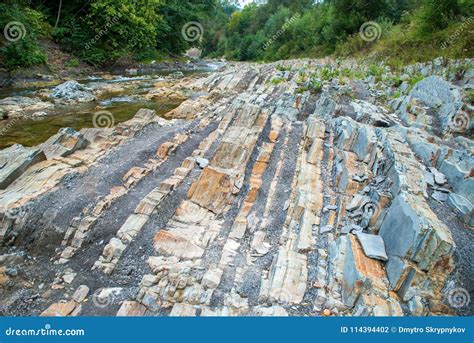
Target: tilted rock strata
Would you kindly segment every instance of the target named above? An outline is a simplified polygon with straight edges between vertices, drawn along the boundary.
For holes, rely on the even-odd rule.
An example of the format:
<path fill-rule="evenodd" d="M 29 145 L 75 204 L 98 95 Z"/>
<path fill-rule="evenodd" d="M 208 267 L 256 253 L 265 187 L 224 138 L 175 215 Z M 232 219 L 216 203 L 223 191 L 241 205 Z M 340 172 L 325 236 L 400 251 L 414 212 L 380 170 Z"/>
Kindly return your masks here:
<path fill-rule="evenodd" d="M 455 243 L 453 230 L 462 230 L 470 238 L 472 219 L 472 143 L 468 137 L 450 135 L 469 132 L 470 123 L 462 131 L 451 124 L 461 111 L 468 111 L 462 93 L 469 80 L 445 92 L 450 83 L 439 78 L 443 71 L 437 65 L 423 70 L 427 77 L 411 90 L 400 84 L 400 93 L 429 105 L 425 94 L 436 94 L 440 102 L 453 96 L 457 102 L 413 117 L 406 114 L 406 99 L 390 103 L 391 109 L 383 101 L 386 86 L 369 76 L 364 80 L 324 79 L 319 70 L 326 69 L 336 74 L 338 66 L 327 61 L 297 60 L 266 64 L 234 64 L 221 71 L 195 80 L 185 79 L 170 91 L 180 94 L 180 87 L 203 94 L 183 103 L 172 112 L 175 117 L 191 119 L 196 124 L 156 146 L 156 156 L 120 175 L 122 182 L 76 216 L 63 238 L 63 246 L 53 260 L 72 267 L 83 251 L 88 250 L 88 239 L 105 225 L 108 213 L 123 201 L 134 201 L 133 207 L 113 226 L 92 262 L 82 273 L 89 277 L 98 277 L 107 291 L 112 292 L 115 281 L 133 266 L 136 270 L 126 286 L 139 291 L 127 293 L 114 304 L 113 313 L 122 316 L 163 315 L 177 316 L 294 315 L 363 315 L 386 316 L 444 314 L 454 313 L 444 298 L 454 272 L 467 273 L 465 266 L 456 264 L 454 255 L 463 253 Z M 143 117 L 150 119 L 143 111 L 135 120 L 114 130 L 133 142 L 133 132 L 139 132 Z M 73 313 L 78 304 L 52 305 L 46 313 Z M 305 90 L 305 80 L 311 77 L 320 78 L 321 90 Z M 81 303 L 83 313 L 94 313 L 94 308 Z M 151 91 L 149 97 L 161 96 L 165 89 Z M 84 135 L 91 143 L 82 153 L 92 150 L 95 142 Z M 439 212 L 440 208 L 452 218 L 452 224 Z M 23 176 L 0 195 L 5 196 Z M 162 179 L 154 180 L 157 171 L 163 171 Z"/>

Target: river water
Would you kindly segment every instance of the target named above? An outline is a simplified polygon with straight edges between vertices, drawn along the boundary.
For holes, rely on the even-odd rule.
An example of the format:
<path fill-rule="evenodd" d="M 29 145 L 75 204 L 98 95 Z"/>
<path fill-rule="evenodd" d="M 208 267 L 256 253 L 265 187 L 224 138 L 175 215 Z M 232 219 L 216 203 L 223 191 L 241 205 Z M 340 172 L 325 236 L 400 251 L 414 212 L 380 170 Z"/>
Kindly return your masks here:
<path fill-rule="evenodd" d="M 99 77 L 91 77 L 85 80 L 77 80 L 87 86 L 97 83 L 119 83 L 134 82 L 134 87 L 121 92 L 105 95 L 94 101 L 85 103 L 77 103 L 70 105 L 56 105 L 53 115 L 27 119 L 13 118 L 0 121 L 0 150 L 17 143 L 27 146 L 33 146 L 43 142 L 53 135 L 57 133 L 60 128 L 71 127 L 77 130 L 93 127 L 93 114 L 100 110 L 106 110 L 114 114 L 114 125 L 131 119 L 140 108 L 148 108 L 156 111 L 158 115 L 164 117 L 167 112 L 179 106 L 180 102 L 167 100 L 169 99 L 151 100 L 146 99 L 142 96 L 154 87 L 155 83 L 164 79 L 172 71 L 155 72 L 151 75 L 141 75 L 134 77 L 115 76 L 111 79 L 103 79 Z M 46 88 L 51 89 L 55 85 L 50 85 L 46 87 L 5 88 L 0 90 L 0 99 L 13 96 L 20 96 L 33 97 L 36 91 Z M 203 70 L 183 71 L 183 75 L 202 74 L 213 70 Z"/>

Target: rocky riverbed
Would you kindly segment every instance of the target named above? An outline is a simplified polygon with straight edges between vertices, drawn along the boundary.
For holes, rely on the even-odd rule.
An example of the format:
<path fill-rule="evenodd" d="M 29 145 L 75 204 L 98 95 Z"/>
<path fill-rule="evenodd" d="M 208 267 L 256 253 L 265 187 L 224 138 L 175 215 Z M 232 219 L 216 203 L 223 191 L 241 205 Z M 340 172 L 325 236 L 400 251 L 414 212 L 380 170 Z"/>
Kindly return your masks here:
<path fill-rule="evenodd" d="M 4 148 L 17 143 L 30 146 L 40 144 L 53 135 L 61 128 L 69 126 L 77 130 L 92 127 L 110 127 L 132 118 L 134 113 L 141 108 L 154 109 L 160 117 L 194 94 L 188 93 L 175 94 L 163 92 L 163 97 L 152 97 L 147 94 L 151 89 L 165 85 L 169 86 L 182 78 L 201 75 L 220 69 L 225 64 L 218 62 L 195 61 L 186 63 L 158 63 L 140 67 L 126 69 L 117 74 L 101 72 L 91 76 L 83 76 L 77 80 L 54 79 L 52 75 L 48 77 L 49 82 L 30 80 L 17 81 L 13 87 L 0 88 L 0 148 Z M 100 111 L 110 112 L 107 119 L 101 123 L 93 120 L 94 114 Z"/>
<path fill-rule="evenodd" d="M 183 103 L 160 118 L 152 109 L 141 109 L 131 119 L 107 128 L 63 129 L 43 143 L 30 148 L 15 145 L 0 151 L 0 196 L 2 223 L 0 230 L 0 314 L 5 315 L 233 316 L 238 315 L 278 316 L 297 315 L 323 316 L 352 315 L 376 316 L 473 314 L 474 269 L 471 262 L 474 257 L 473 205 L 474 201 L 472 121 L 474 75 L 472 61 L 434 61 L 394 71 L 387 67 L 325 60 L 292 60 L 269 64 L 230 63 L 222 70 L 200 76 L 161 80 L 143 94 L 146 99 L 179 98 Z M 58 96 L 64 100 L 72 93 L 67 91 Z M 80 89 L 95 96 L 94 90 Z"/>

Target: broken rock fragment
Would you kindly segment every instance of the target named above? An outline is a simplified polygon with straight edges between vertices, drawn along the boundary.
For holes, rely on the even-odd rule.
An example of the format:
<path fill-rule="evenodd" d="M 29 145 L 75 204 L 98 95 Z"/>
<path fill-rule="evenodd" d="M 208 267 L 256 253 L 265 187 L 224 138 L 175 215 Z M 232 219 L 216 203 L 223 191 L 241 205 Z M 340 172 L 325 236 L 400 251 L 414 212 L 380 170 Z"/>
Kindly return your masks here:
<path fill-rule="evenodd" d="M 357 232 L 356 235 L 359 241 L 366 256 L 384 261 L 387 261 L 388 259 L 385 249 L 385 245 L 382 237 L 377 235 L 373 235 L 360 232 Z"/>

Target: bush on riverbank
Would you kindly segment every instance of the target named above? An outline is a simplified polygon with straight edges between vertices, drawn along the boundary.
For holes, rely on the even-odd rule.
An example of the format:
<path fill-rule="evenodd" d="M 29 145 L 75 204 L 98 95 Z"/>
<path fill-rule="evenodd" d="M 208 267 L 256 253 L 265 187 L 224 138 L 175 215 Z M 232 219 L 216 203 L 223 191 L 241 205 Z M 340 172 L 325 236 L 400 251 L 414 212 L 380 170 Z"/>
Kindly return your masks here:
<path fill-rule="evenodd" d="M 391 25 L 383 26 L 382 38 L 372 44 L 366 42 L 357 34 L 348 38 L 347 40 L 336 47 L 335 56 L 342 57 L 371 58 L 377 60 L 385 60 L 389 65 L 396 66 L 402 66 L 418 62 L 430 61 L 438 57 L 442 57 L 456 59 L 460 59 L 474 56 L 474 38 L 471 33 L 474 28 L 474 18 L 471 17 L 459 22 L 451 23 L 447 28 L 429 34 L 421 35 L 418 32 L 415 25 L 411 22 L 395 25 Z"/>

